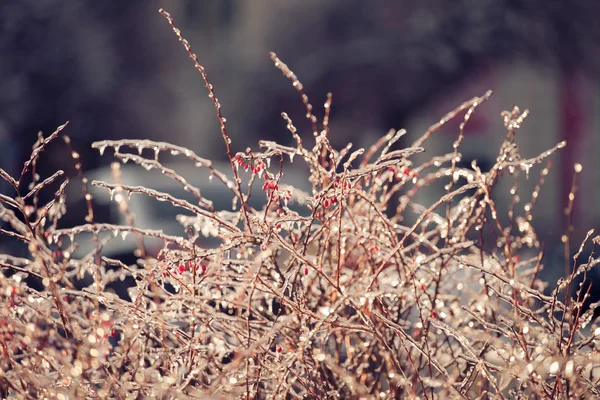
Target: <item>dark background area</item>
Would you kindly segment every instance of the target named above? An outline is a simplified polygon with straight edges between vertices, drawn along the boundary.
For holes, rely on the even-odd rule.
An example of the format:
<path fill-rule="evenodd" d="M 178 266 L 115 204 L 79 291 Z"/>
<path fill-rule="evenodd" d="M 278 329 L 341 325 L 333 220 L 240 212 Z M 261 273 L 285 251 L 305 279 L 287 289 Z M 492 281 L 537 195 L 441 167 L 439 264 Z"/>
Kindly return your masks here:
<path fill-rule="evenodd" d="M 158 10 L 161 6 L 170 12 L 207 70 L 227 117 L 235 152 L 264 139 L 291 140 L 279 113 L 286 110 L 305 137 L 311 135 L 298 94 L 273 66 L 267 52 L 275 51 L 301 79 L 319 118 L 327 92 L 334 92 L 331 140 L 338 147 L 352 141 L 357 146 L 367 146 L 390 128 L 408 128 L 406 145 L 413 141 L 430 125 L 460 103 L 491 88 L 497 94 L 476 112 L 482 116 L 474 119 L 465 149 L 468 157 L 492 163 L 504 133 L 499 113 L 515 103 L 532 111 L 518 142 L 525 156 L 534 156 L 564 139 L 570 145 L 558 155 L 544 191 L 534 223 L 547 248 L 555 248 L 558 270 L 562 271 L 560 238 L 565 228 L 564 208 L 571 182 L 574 161 L 585 165 L 574 218 L 576 240 L 597 224 L 600 169 L 598 161 L 600 118 L 598 75 L 600 64 L 600 3 L 592 1 L 525 0 L 389 1 L 318 0 L 254 1 L 225 0 L 117 1 L 4 0 L 0 5 L 0 166 L 14 175 L 29 153 L 39 130 L 48 135 L 67 120 L 72 121 L 66 132 L 81 155 L 84 171 L 108 165 L 110 157 L 101 157 L 89 145 L 99 139 L 138 138 L 165 140 L 194 149 L 199 155 L 215 159 L 225 156 L 213 108 L 200 77 Z M 74 172 L 71 161 L 57 144 L 47 154 L 48 171 L 60 168 Z M 449 151 L 457 129 L 441 132 L 437 150 Z M 537 169 L 523 187 L 534 188 L 539 173 Z"/>

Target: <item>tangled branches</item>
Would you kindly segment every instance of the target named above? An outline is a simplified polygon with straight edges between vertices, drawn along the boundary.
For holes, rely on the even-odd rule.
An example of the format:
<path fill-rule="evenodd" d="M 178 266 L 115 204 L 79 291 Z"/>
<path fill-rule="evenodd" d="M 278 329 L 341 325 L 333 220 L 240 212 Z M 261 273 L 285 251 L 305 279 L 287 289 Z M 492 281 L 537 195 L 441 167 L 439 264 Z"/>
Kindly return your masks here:
<path fill-rule="evenodd" d="M 315 144 L 311 148 L 286 113 L 281 115 L 296 144 L 291 147 L 268 141 L 260 142 L 260 149 L 233 154 L 220 104 L 202 66 L 167 14 L 163 12 L 202 74 L 215 105 L 232 170 L 222 171 L 190 150 L 162 142 L 125 140 L 94 143 L 101 153 L 110 147 L 120 163 L 130 162 L 170 178 L 195 197 L 193 201 L 147 187 L 95 181 L 91 185 L 106 189 L 128 219 L 127 226 L 96 222 L 83 175 L 84 195 L 89 207 L 87 224 L 69 228 L 58 226 L 64 212 L 66 180 L 62 170 L 41 181 L 35 167 L 40 153 L 63 131 L 64 125 L 46 139 L 40 138 L 17 180 L 1 169 L 0 176 L 14 188 L 14 194 L 0 196 L 0 216 L 7 226 L 1 233 L 27 245 L 27 256 L 0 254 L 2 298 L 0 310 L 1 392 L 25 398 L 130 398 L 214 397 L 275 398 L 570 398 L 600 396 L 597 343 L 600 328 L 592 321 L 595 305 L 583 312 L 589 289 L 572 286 L 599 262 L 597 258 L 578 260 L 584 246 L 596 246 L 600 241 L 590 230 L 574 260 L 572 271 L 550 295 L 538 277 L 543 254 L 532 225 L 532 211 L 548 168 L 542 167 L 541 183 L 520 213 L 517 186 L 510 190 L 514 202 L 508 216 L 499 215 L 492 193 L 505 174 L 515 178 L 540 164 L 565 143 L 533 158 L 521 157 L 514 139 L 527 113 L 515 108 L 502 114 L 507 133 L 494 165 L 488 171 L 460 166 L 463 131 L 475 109 L 490 97 L 491 91 L 468 101 L 444 117 L 408 148 L 394 149 L 405 131 L 391 131 L 367 150 L 335 149 L 329 144 L 329 114 L 333 99 L 328 95 L 321 124 L 296 75 L 272 53 L 271 58 L 300 94 Z M 187 236 L 169 236 L 159 230 L 138 229 L 128 207 L 129 196 L 148 196 L 183 210 L 177 220 L 185 226 Z M 203 196 L 203 192 L 163 162 L 164 155 L 183 157 L 228 189 L 238 206 L 224 209 Z M 417 164 L 411 160 L 444 123 L 463 118 L 452 152 Z M 106 243 L 135 235 L 138 261 L 132 266 L 104 254 Z M 284 184 L 287 160 L 306 164 L 312 193 Z M 416 201 L 423 189 L 441 184 L 445 193 L 429 205 Z M 42 206 L 37 195 L 62 179 L 51 201 Z M 144 247 L 144 237 L 160 238 L 165 246 L 154 254 Z M 126 296 L 111 289 L 111 284 L 131 278 Z M 218 237 L 218 246 L 200 247 L 201 236 Z M 93 243 L 86 255 L 73 256 L 85 241 Z M 253 196 L 263 196 L 263 207 L 252 207 L 247 201 Z M 22 181 L 29 171 L 34 179 L 25 192 Z"/>

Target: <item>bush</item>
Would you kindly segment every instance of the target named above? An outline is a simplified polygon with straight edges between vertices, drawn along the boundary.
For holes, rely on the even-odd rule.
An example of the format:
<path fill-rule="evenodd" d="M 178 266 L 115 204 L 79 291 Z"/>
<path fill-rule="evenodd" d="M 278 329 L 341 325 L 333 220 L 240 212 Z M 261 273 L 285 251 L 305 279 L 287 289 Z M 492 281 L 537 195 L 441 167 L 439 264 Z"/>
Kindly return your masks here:
<path fill-rule="evenodd" d="M 282 115 L 296 146 L 261 141 L 259 151 L 233 152 L 220 106 L 204 70 L 167 13 L 163 12 L 201 73 L 216 109 L 232 171 L 220 171 L 190 150 L 162 142 L 125 140 L 94 143 L 101 153 L 111 147 L 120 163 L 131 162 L 171 177 L 195 198 L 194 202 L 149 188 L 97 181 L 91 185 L 106 189 L 130 222 L 129 226 L 95 222 L 92 200 L 78 158 L 61 126 L 47 138 L 40 137 L 17 179 L 0 169 L 1 177 L 15 189 L 13 195 L 0 194 L 0 215 L 5 224 L 2 234 L 27 245 L 27 255 L 1 254 L 0 387 L 3 397 L 34 398 L 180 398 L 209 396 L 228 398 L 576 398 L 600 396 L 596 337 L 600 330 L 592 321 L 596 304 L 582 311 L 591 286 L 574 286 L 597 262 L 598 258 L 578 259 L 588 241 L 594 248 L 600 241 L 590 230 L 573 261 L 573 269 L 549 295 L 539 277 L 543 254 L 530 221 L 548 167 L 542 169 L 540 183 L 520 214 L 517 184 L 511 190 L 512 205 L 506 217 L 498 214 L 493 192 L 505 172 L 515 178 L 541 163 L 565 143 L 533 158 L 520 157 L 514 138 L 527 113 L 515 108 L 502 114 L 507 133 L 495 164 L 487 171 L 459 166 L 463 130 L 474 110 L 492 94 L 473 98 L 442 118 L 408 148 L 393 150 L 404 131 L 391 131 L 367 150 L 333 149 L 328 140 L 331 95 L 326 102 L 320 124 L 297 76 L 272 53 L 271 58 L 300 94 L 315 143 L 309 148 L 289 117 Z M 83 195 L 88 207 L 87 223 L 72 228 L 61 227 L 68 181 L 61 170 L 42 180 L 36 167 L 41 152 L 63 135 L 83 183 Z M 187 234 L 169 237 L 161 231 L 137 228 L 127 202 L 132 193 L 168 202 L 186 214 L 178 217 Z M 224 211 L 203 197 L 200 190 L 161 162 L 167 156 L 185 157 L 231 191 L 235 206 Z M 410 160 L 445 122 L 463 117 L 452 152 L 416 165 Z M 137 238 L 137 262 L 131 266 L 103 254 L 107 243 L 129 235 Z M 282 183 L 287 161 L 307 164 L 312 194 Z M 446 193 L 428 206 L 415 201 L 423 189 L 441 183 Z M 161 238 L 165 246 L 155 255 L 143 247 L 145 237 Z M 135 283 L 128 289 L 129 300 L 111 288 L 126 278 Z M 216 235 L 220 245 L 205 249 L 198 245 L 202 235 Z M 249 196 L 265 196 L 265 206 L 259 209 L 248 206 Z M 39 194 L 62 182 L 44 205 Z M 91 244 L 81 258 L 73 255 Z M 113 165 L 117 179 L 120 164 Z"/>

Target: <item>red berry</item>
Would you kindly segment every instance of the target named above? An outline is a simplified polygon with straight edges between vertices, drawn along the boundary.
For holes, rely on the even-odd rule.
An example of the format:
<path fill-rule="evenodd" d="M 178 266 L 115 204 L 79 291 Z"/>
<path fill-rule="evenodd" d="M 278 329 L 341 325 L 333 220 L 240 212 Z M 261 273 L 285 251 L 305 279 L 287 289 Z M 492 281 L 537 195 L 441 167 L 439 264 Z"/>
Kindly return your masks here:
<path fill-rule="evenodd" d="M 205 264 L 199 264 L 201 265 L 197 265 L 195 268 L 196 271 L 200 271 L 201 274 L 205 273 L 207 268 Z"/>

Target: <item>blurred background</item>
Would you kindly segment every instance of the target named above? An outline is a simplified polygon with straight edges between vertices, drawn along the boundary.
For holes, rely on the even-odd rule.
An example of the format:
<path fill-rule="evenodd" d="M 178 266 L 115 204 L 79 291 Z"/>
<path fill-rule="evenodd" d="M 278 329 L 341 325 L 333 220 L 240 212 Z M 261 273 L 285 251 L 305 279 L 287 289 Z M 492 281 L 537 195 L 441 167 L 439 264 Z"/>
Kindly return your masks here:
<path fill-rule="evenodd" d="M 466 162 L 477 158 L 481 166 L 492 165 L 505 134 L 500 113 L 516 104 L 531 113 L 516 139 L 524 156 L 534 157 L 564 139 L 569 143 L 555 158 L 533 218 L 541 241 L 562 260 L 560 238 L 566 229 L 564 213 L 575 161 L 584 166 L 574 212 L 575 240 L 596 226 L 599 218 L 600 180 L 600 93 L 598 83 L 600 64 L 600 3 L 588 0 L 428 0 L 366 1 L 344 0 L 163 0 L 98 1 L 4 0 L 0 3 L 0 166 L 16 174 L 41 129 L 46 136 L 67 120 L 71 121 L 68 131 L 87 171 L 109 163 L 112 159 L 89 149 L 92 142 L 100 139 L 143 138 L 168 141 L 191 148 L 203 157 L 224 158 L 224 149 L 213 107 L 202 80 L 158 9 L 163 7 L 170 12 L 205 67 L 223 107 L 235 152 L 256 146 L 259 138 L 292 142 L 279 113 L 286 111 L 306 138 L 312 136 L 297 92 L 273 65 L 267 53 L 274 50 L 300 79 L 320 119 L 327 92 L 333 92 L 331 140 L 338 147 L 354 141 L 355 147 L 368 145 L 392 128 L 407 128 L 404 145 L 410 144 L 442 116 L 464 101 L 492 89 L 496 94 L 477 110 L 468 127 L 462 150 Z M 449 124 L 429 142 L 427 156 L 450 152 L 458 131 L 458 124 Z M 54 167 L 74 171 L 71 163 L 57 144 L 47 156 Z M 521 183 L 523 204 L 529 199 L 541 168 L 537 168 Z M 508 178 L 498 192 L 507 194 L 512 182 Z"/>

